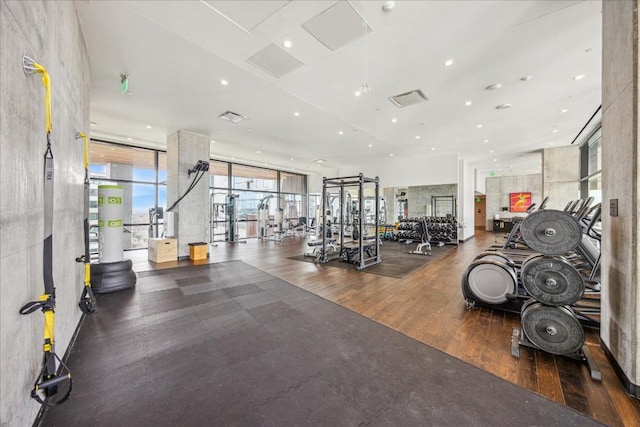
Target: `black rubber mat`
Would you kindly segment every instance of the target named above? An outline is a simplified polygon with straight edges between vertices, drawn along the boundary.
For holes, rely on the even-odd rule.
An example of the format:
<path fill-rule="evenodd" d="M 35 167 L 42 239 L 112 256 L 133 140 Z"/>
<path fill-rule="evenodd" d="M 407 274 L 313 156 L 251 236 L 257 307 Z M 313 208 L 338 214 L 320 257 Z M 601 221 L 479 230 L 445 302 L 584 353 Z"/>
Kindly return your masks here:
<path fill-rule="evenodd" d="M 432 245 L 431 255 L 409 254 L 410 251 L 415 251 L 417 247 L 417 243 L 407 244 L 391 241 L 384 241 L 381 247 L 381 256 L 382 262 L 371 266 L 361 271 L 369 273 L 398 278 L 402 278 L 422 267 L 431 261 L 440 257 L 456 246 L 446 245 L 439 248 L 436 243 Z M 338 259 L 337 254 L 330 254 L 330 261 L 322 265 L 330 267 L 344 268 L 349 269 L 355 269 L 355 265 L 347 262 L 342 262 Z M 287 258 L 293 260 L 307 262 L 315 262 L 315 257 L 300 255 Z M 309 253 L 314 249 L 309 248 Z"/>
<path fill-rule="evenodd" d="M 511 384 L 324 299 L 238 261 L 141 273 L 135 289 L 99 296 L 99 310 L 86 317 L 68 363 L 76 381 L 70 401 L 45 413 L 41 426 L 472 426 L 590 426 L 599 424 L 574 411 Z"/>

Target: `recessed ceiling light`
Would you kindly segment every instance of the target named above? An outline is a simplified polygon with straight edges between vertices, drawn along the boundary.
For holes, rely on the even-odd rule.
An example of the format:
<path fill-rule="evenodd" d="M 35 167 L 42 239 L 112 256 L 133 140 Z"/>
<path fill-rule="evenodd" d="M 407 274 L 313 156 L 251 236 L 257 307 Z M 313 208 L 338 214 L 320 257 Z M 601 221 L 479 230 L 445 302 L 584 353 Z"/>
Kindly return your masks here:
<path fill-rule="evenodd" d="M 217 141 L 213 140 L 210 140 L 211 143 L 215 143 Z"/>
<path fill-rule="evenodd" d="M 436 147 L 431 147 L 432 152 L 433 151 L 436 151 Z"/>
<path fill-rule="evenodd" d="M 568 109 L 562 109 L 558 112 L 563 113 L 569 112 L 568 111 Z"/>
<path fill-rule="evenodd" d="M 495 83 L 485 87 L 486 90 L 497 90 L 501 88 L 503 86 L 499 83 Z"/>
<path fill-rule="evenodd" d="M 95 122 L 90 122 L 90 126 L 93 127 L 97 126 L 97 123 Z"/>
<path fill-rule="evenodd" d="M 489 153 L 493 153 L 495 151 L 493 150 L 489 150 Z"/>
<path fill-rule="evenodd" d="M 130 137 L 127 138 L 128 141 L 132 141 L 132 138 Z"/>
<path fill-rule="evenodd" d="M 553 128 L 552 133 L 558 133 L 558 129 L 554 129 Z"/>
<path fill-rule="evenodd" d="M 495 107 L 495 108 L 500 110 L 505 109 L 507 109 L 511 107 L 511 104 L 507 103 L 503 104 L 501 104 Z"/>
<path fill-rule="evenodd" d="M 486 139 L 482 142 L 487 143 L 490 141 L 487 139 Z"/>
<path fill-rule="evenodd" d="M 551 146 L 552 146 L 556 145 L 552 142 L 548 144 Z"/>
<path fill-rule="evenodd" d="M 294 116 L 298 117 L 301 115 L 299 114 L 301 113 L 297 112 L 292 113 L 294 114 Z"/>
<path fill-rule="evenodd" d="M 584 74 L 580 74 L 575 76 L 572 78 L 575 80 L 581 80 L 585 78 L 585 75 Z"/>
<path fill-rule="evenodd" d="M 448 67 L 449 66 L 450 66 L 455 62 L 451 59 L 446 59 L 448 60 L 444 61 L 443 65 Z"/>
<path fill-rule="evenodd" d="M 496 164 L 496 167 L 500 167 L 500 165 L 498 164 Z M 500 169 L 500 171 L 501 171 L 501 170 Z"/>
<path fill-rule="evenodd" d="M 132 91 L 127 91 L 126 94 L 128 95 L 132 95 L 135 93 Z"/>
<path fill-rule="evenodd" d="M 522 81 L 529 81 L 533 78 L 532 77 L 531 75 L 526 75 L 528 76 L 524 76 L 519 79 Z"/>
<path fill-rule="evenodd" d="M 317 159 L 313 161 L 317 163 L 323 163 L 327 161 L 323 159 Z"/>
<path fill-rule="evenodd" d="M 221 85 L 225 85 L 224 86 L 228 85 L 228 81 L 223 79 L 223 80 L 220 81 Z"/>
<path fill-rule="evenodd" d="M 294 161 L 295 159 L 294 158 L 290 158 L 290 161 Z"/>
<path fill-rule="evenodd" d="M 397 123 L 397 118 L 392 118 L 391 121 L 393 123 Z"/>
<path fill-rule="evenodd" d="M 257 150 L 256 153 L 259 154 L 262 152 L 259 150 Z"/>
<path fill-rule="evenodd" d="M 373 147 L 373 144 L 370 144 L 368 145 L 370 149 L 371 148 Z"/>
<path fill-rule="evenodd" d="M 499 160 L 496 158 L 494 158 L 493 161 L 496 162 Z"/>
<path fill-rule="evenodd" d="M 148 125 L 146 125 L 147 130 L 148 129 L 152 129 L 152 126 Z"/>
<path fill-rule="evenodd" d="M 343 135 L 344 132 L 343 131 L 339 131 L 338 133 L 339 135 Z"/>
<path fill-rule="evenodd" d="M 389 156 L 392 157 L 395 155 L 392 153 L 390 153 Z"/>
<path fill-rule="evenodd" d="M 465 101 L 464 105 L 467 106 L 468 106 L 472 105 L 472 101 L 470 100 L 466 100 L 468 101 Z"/>
<path fill-rule="evenodd" d="M 282 43 L 285 48 L 291 48 L 292 46 L 292 42 L 289 40 L 284 40 L 283 43 Z"/>
<path fill-rule="evenodd" d="M 420 138 L 420 135 L 416 135 L 415 138 L 417 140 L 421 139 Z"/>
<path fill-rule="evenodd" d="M 361 95 L 361 92 L 359 91 L 355 91 L 354 94 L 357 98 L 358 97 Z"/>
<path fill-rule="evenodd" d="M 481 128 L 484 126 L 481 124 L 477 124 L 476 126 L 477 128 Z"/>

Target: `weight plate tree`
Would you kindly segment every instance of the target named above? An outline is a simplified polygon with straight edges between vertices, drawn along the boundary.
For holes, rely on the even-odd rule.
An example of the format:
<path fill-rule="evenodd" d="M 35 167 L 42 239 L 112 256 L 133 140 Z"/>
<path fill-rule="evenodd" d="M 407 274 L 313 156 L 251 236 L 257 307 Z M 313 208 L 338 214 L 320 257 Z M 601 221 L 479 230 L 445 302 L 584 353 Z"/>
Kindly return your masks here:
<path fill-rule="evenodd" d="M 580 243 L 582 236 L 582 231 L 580 226 L 576 220 L 566 212 L 555 210 L 539 210 L 530 214 L 522 222 L 521 229 L 522 237 L 525 242 L 533 251 L 548 255 L 560 255 L 574 250 Z"/>
<path fill-rule="evenodd" d="M 508 301 L 507 295 L 517 293 L 517 278 L 515 269 L 503 262 L 489 259 L 479 259 L 471 263 L 464 272 L 462 279 L 462 284 L 463 294 L 468 294 L 475 299 L 488 304 L 500 304 Z"/>
<path fill-rule="evenodd" d="M 563 258 L 543 255 L 533 255 L 524 261 L 521 268 L 521 279 L 522 285 L 529 295 L 539 302 L 549 305 L 556 306 L 573 304 L 583 297 L 585 288 L 585 284 L 581 275 L 572 264 Z"/>
<path fill-rule="evenodd" d="M 552 306 L 544 305 L 534 300 L 531 300 L 523 305 L 521 315 L 522 329 L 527 339 L 537 347 L 549 353 L 556 355 L 574 355 L 579 353 L 584 343 L 584 331 L 579 321 L 571 309 L 565 306 Z"/>

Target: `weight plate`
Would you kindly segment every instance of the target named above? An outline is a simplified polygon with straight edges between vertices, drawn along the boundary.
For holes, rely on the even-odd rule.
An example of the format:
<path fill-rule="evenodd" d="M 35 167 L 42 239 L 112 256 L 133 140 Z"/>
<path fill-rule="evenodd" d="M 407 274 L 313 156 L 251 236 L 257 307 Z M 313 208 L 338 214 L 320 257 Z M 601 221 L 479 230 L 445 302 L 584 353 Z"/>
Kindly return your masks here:
<path fill-rule="evenodd" d="M 514 266 L 515 265 L 512 259 L 504 253 L 496 251 L 487 251 L 482 252 L 476 256 L 474 260 L 484 259 L 493 260 L 504 263 L 510 266 Z"/>
<path fill-rule="evenodd" d="M 535 346 L 549 353 L 557 355 L 568 355 L 578 353 L 584 344 L 584 331 L 579 321 L 569 308 L 561 306 L 557 307 L 544 305 L 538 302 L 524 304 L 521 314 L 522 329 L 525 335 Z"/>
<path fill-rule="evenodd" d="M 539 302 L 549 305 L 555 306 L 572 304 L 582 298 L 585 288 L 584 280 L 579 272 L 569 262 L 562 258 L 543 255 L 535 255 L 526 259 L 523 263 L 521 269 L 521 279 L 522 285 L 529 295 Z"/>
<path fill-rule="evenodd" d="M 575 249 L 581 241 L 582 232 L 579 224 L 572 216 L 564 212 L 556 210 L 541 210 L 528 215 L 522 222 L 521 229 L 522 238 L 531 249 L 537 252 L 548 255 L 557 255 L 566 253 Z"/>
<path fill-rule="evenodd" d="M 517 287 L 517 277 L 514 269 L 503 262 L 486 259 L 480 259 L 471 263 L 466 269 L 462 279 L 463 293 L 467 291 L 476 299 L 483 302 L 491 304 L 500 304 L 508 301 L 507 294 L 515 294 Z"/>

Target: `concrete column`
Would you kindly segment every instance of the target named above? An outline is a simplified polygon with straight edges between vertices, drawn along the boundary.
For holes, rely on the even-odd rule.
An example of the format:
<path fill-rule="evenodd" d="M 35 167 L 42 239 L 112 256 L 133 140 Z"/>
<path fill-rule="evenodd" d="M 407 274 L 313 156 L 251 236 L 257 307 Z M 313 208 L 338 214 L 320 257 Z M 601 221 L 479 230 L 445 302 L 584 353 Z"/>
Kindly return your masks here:
<path fill-rule="evenodd" d="M 602 1 L 603 15 L 603 70 L 602 169 L 603 196 L 602 227 L 602 315 L 601 333 L 602 343 L 627 390 L 638 398 L 640 394 L 640 294 L 638 290 L 640 278 L 640 223 L 638 219 L 640 211 L 640 155 L 638 119 L 639 49 L 638 0 L 624 1 Z M 617 216 L 609 206 L 617 200 Z"/>
<path fill-rule="evenodd" d="M 542 158 L 543 166 L 543 197 L 550 197 L 547 207 L 549 209 L 563 209 L 569 200 L 576 200 L 579 196 L 579 147 L 574 145 L 544 149 Z"/>
<path fill-rule="evenodd" d="M 132 223 L 132 216 L 133 196 L 132 192 L 133 188 L 133 183 L 122 182 L 117 184 L 123 187 L 123 214 L 122 219 L 124 224 L 128 224 Z M 109 179 L 120 180 L 133 180 L 133 166 L 129 164 L 111 163 L 108 166 L 107 176 Z M 123 232 L 122 238 L 123 244 L 123 249 L 129 249 L 132 245 L 132 236 L 131 232 Z"/>
<path fill-rule="evenodd" d="M 467 240 L 474 236 L 475 230 L 474 223 L 475 205 L 474 201 L 475 197 L 473 169 L 469 167 L 468 161 L 460 158 L 458 170 L 459 175 L 458 184 L 458 206 L 457 219 L 459 224 L 458 235 L 458 240 L 462 242 Z"/>
<path fill-rule="evenodd" d="M 187 179 L 188 171 L 194 167 L 199 160 L 209 162 L 209 140 L 207 136 L 183 130 L 180 130 L 167 136 L 167 207 L 169 207 L 184 194 L 193 181 L 195 174 Z M 188 259 L 189 251 L 188 243 L 197 242 L 208 242 L 209 201 L 209 174 L 208 171 L 195 187 L 173 210 L 175 214 L 175 231 L 178 242 L 178 259 Z"/>

